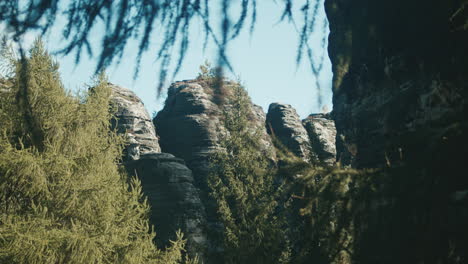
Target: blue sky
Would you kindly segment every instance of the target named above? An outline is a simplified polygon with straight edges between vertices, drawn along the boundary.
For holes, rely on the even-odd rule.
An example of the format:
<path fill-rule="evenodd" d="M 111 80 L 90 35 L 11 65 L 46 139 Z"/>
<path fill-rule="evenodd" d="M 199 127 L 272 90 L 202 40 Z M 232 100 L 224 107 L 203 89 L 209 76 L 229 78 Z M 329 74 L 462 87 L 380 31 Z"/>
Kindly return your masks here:
<path fill-rule="evenodd" d="M 273 102 L 287 103 L 295 107 L 302 119 L 311 113 L 321 112 L 323 107 L 317 104 L 317 92 L 314 79 L 306 60 L 297 67 L 295 62 L 298 42 L 298 35 L 291 24 L 284 22 L 278 24 L 282 6 L 271 1 L 258 1 L 258 15 L 256 27 L 253 35 L 249 35 L 248 28 L 236 39 L 229 44 L 228 54 L 236 76 L 240 77 L 248 91 L 254 103 L 262 106 L 266 112 L 269 104 Z M 162 92 L 162 97 L 158 99 L 156 93 L 159 69 L 158 64 L 154 59 L 154 48 L 144 55 L 139 76 L 135 81 L 133 75 L 135 58 L 138 50 L 136 42 L 130 42 L 120 63 L 112 65 L 107 71 L 110 81 L 121 86 L 132 89 L 142 99 L 150 114 L 162 109 L 166 90 Z M 202 48 L 204 36 L 198 28 L 193 27 L 190 34 L 191 45 L 181 69 L 173 81 L 195 78 L 199 71 L 199 66 L 206 61 L 217 62 L 216 49 L 210 44 L 203 54 Z M 91 80 L 96 64 L 96 59 L 84 56 L 77 66 L 74 62 L 74 54 L 67 56 L 57 57 L 63 82 L 66 88 L 74 90 L 82 87 Z M 332 110 L 331 95 L 331 66 L 327 53 L 324 68 L 320 76 L 323 100 L 323 105 Z M 317 28 L 310 43 L 315 54 L 321 54 L 322 22 L 325 17 L 322 3 L 320 11 Z M 46 39 L 49 50 L 54 51 L 63 46 L 58 31 L 50 34 Z M 93 33 L 96 37 L 95 45 L 99 45 L 98 40 L 101 36 L 98 29 Z M 299 15 L 300 0 L 298 0 L 294 11 Z M 237 10 L 232 10 L 234 15 Z M 178 57 L 174 54 L 174 60 Z"/>

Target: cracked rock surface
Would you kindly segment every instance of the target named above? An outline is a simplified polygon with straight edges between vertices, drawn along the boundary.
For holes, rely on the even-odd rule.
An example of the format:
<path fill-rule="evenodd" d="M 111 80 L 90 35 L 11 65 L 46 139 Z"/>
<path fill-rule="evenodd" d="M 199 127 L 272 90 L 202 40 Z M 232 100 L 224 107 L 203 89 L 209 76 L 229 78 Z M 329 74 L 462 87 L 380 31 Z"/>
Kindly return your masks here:
<path fill-rule="evenodd" d="M 126 159 L 133 160 L 139 159 L 139 155 L 150 153 L 156 153 L 161 152 L 158 138 L 156 134 L 155 128 L 147 111 L 142 101 L 133 91 L 110 83 L 112 89 L 111 100 L 112 104 L 116 107 L 115 120 L 113 120 L 113 125 L 116 126 L 118 133 L 125 134 L 128 138 L 128 144 L 125 150 L 126 154 Z"/>

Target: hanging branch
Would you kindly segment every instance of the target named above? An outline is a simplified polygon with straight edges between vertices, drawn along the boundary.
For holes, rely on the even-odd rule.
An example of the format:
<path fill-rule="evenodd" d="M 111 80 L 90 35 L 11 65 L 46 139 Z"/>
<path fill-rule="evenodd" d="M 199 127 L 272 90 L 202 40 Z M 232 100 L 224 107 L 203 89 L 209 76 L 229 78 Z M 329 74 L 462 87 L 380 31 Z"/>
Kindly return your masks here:
<path fill-rule="evenodd" d="M 38 31 L 43 35 L 49 32 L 56 22 L 59 16 L 65 17 L 67 21 L 63 27 L 62 34 L 66 45 L 56 53 L 64 55 L 75 53 L 75 62 L 79 63 L 83 54 L 90 56 L 97 55 L 98 59 L 95 72 L 100 72 L 112 64 L 121 60 L 129 40 L 136 40 L 138 44 L 138 52 L 133 77 L 137 79 L 143 54 L 149 50 L 151 40 L 156 37 L 162 42 L 155 55 L 160 67 L 158 93 L 160 93 L 165 84 L 173 58 L 173 52 L 176 47 L 178 55 L 175 59 L 175 67 L 171 74 L 173 78 L 179 72 L 190 44 L 189 37 L 190 26 L 196 21 L 202 21 L 205 36 L 204 43 L 204 50 L 210 41 L 217 47 L 220 66 L 224 66 L 232 71 L 227 54 L 227 46 L 230 41 L 238 37 L 245 27 L 250 13 L 250 24 L 247 28 L 252 34 L 257 20 L 257 0 L 242 0 L 238 2 L 225 0 L 221 1 L 221 31 L 219 37 L 212 29 L 213 16 L 211 10 L 216 7 L 207 0 L 78 0 L 74 1 L 52 0 L 30 0 L 20 3 L 16 0 L 2 0 L 0 4 L 0 23 L 4 24 L 11 33 L 14 40 L 18 40 L 27 33 L 33 31 Z M 305 52 L 310 63 L 312 72 L 317 79 L 323 64 L 323 53 L 318 62 L 314 60 L 312 51 L 309 45 L 309 38 L 315 27 L 319 6 L 323 4 L 323 0 L 307 0 L 301 9 L 303 14 L 303 23 L 298 33 L 300 37 L 296 60 L 299 65 Z M 282 11 L 279 22 L 286 21 L 291 22 L 295 25 L 293 13 L 294 7 L 292 0 L 280 0 Z M 105 33 L 101 38 L 101 48 L 97 54 L 91 43 L 92 32 L 98 28 L 102 28 Z M 239 17 L 232 21 L 227 11 L 235 5 L 240 5 Z"/>

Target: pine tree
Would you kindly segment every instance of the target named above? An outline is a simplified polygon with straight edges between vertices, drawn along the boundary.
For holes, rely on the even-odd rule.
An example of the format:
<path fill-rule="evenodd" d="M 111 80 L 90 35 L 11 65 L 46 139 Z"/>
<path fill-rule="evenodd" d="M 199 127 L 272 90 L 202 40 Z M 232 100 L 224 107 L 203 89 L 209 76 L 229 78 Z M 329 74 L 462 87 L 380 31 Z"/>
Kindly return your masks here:
<path fill-rule="evenodd" d="M 9 84 L 0 91 L 0 263 L 177 263 L 181 261 L 184 241 L 179 239 L 169 248 L 163 251 L 156 248 L 153 242 L 155 235 L 148 223 L 148 207 L 137 179 L 129 179 L 117 165 L 121 156 L 123 139 L 110 129 L 111 112 L 109 106 L 110 89 L 104 76 L 99 76 L 92 88 L 78 96 L 72 96 L 64 90 L 58 71 L 58 65 L 45 50 L 41 41 L 37 40 L 30 51 L 30 55 L 20 60 L 10 57 L 11 74 L 4 83 Z"/>
<path fill-rule="evenodd" d="M 269 167 L 268 161 L 261 151 L 258 131 L 253 131 L 249 117 L 253 114 L 247 93 L 241 85 L 235 84 L 230 87 L 231 93 L 226 99 L 224 106 L 223 124 L 227 131 L 221 140 L 220 144 L 223 150 L 216 153 L 212 156 L 212 171 L 208 179 L 212 194 L 217 204 L 219 216 L 224 227 L 223 242 L 225 263 L 278 263 L 285 260 L 287 251 L 281 218 L 274 214 L 277 207 L 275 189 L 273 182 L 273 172 Z"/>

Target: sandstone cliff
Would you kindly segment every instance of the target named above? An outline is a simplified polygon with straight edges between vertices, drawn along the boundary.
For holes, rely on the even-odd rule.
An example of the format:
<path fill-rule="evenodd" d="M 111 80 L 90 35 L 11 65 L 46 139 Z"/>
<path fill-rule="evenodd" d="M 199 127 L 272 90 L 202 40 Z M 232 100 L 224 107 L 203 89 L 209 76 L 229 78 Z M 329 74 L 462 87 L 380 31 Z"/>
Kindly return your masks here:
<path fill-rule="evenodd" d="M 205 227 L 206 221 L 205 209 L 199 197 L 199 191 L 194 185 L 194 180 L 191 170 L 185 164 L 183 160 L 166 153 L 149 153 L 141 155 L 139 159 L 127 162 L 125 166 L 130 175 L 136 175 L 141 181 L 143 192 L 148 197 L 148 201 L 151 206 L 150 222 L 155 225 L 155 230 L 157 234 L 156 239 L 159 246 L 163 248 L 170 245 L 169 240 L 175 240 L 177 230 L 181 230 L 184 234 L 184 238 L 187 239 L 187 244 L 186 249 L 190 256 L 198 256 L 202 261 L 204 258 L 204 252 L 206 249 L 207 240 Z"/>
<path fill-rule="evenodd" d="M 229 111 L 231 105 L 218 102 L 213 87 L 208 87 L 204 80 L 192 80 L 174 83 L 169 89 L 164 108 L 155 117 L 153 125 L 142 102 L 132 91 L 112 84 L 111 102 L 116 112 L 113 124 L 119 133 L 125 134 L 127 141 L 124 159 L 124 165 L 129 174 L 136 176 L 141 180 L 143 190 L 151 207 L 150 221 L 155 227 L 158 245 L 162 247 L 167 246 L 170 239 L 174 239 L 176 230 L 182 230 L 187 240 L 187 251 L 191 257 L 197 255 L 206 263 L 215 263 L 222 251 L 213 235 L 220 232 L 221 228 L 213 201 L 210 197 L 206 179 L 210 169 L 210 155 L 215 151 L 220 151 L 219 141 L 226 131 L 222 124 L 223 111 Z M 250 113 L 248 117 L 252 131 L 259 133 L 261 144 L 260 151 L 271 160 L 273 167 L 276 162 L 276 153 L 270 136 L 267 132 L 267 128 L 278 137 L 281 142 L 295 154 L 305 160 L 320 159 L 325 163 L 333 166 L 334 156 L 334 123 L 325 116 L 317 115 L 309 118 L 302 123 L 294 109 L 290 105 L 272 104 L 267 117 L 261 108 L 251 103 Z M 156 134 L 155 125 L 160 134 Z"/>
<path fill-rule="evenodd" d="M 307 118 L 301 121 L 296 111 L 291 105 L 278 103 L 270 104 L 266 120 L 266 126 L 269 134 L 277 138 L 284 147 L 303 160 L 315 164 L 322 164 L 330 166 L 334 165 L 336 161 L 336 151 L 335 142 L 336 132 L 335 125 L 329 114 L 312 114 Z"/>
<path fill-rule="evenodd" d="M 467 263 L 467 255 L 468 209 L 452 199 L 468 189 L 468 178 L 464 172 L 468 148 L 467 125 L 468 65 L 468 35 L 463 28 L 466 16 L 463 1 L 416 1 L 324 0 L 330 27 L 329 44 L 328 48 L 333 67 L 333 116 L 337 131 L 337 159 L 343 164 L 359 168 L 383 168 L 388 173 L 378 195 L 382 202 L 363 212 L 358 221 L 366 225 L 353 230 L 355 245 L 348 256 L 353 262 L 366 263 Z M 365 185 L 361 184 L 357 191 L 362 191 Z M 384 179 L 375 179 L 374 183 Z"/>
<path fill-rule="evenodd" d="M 295 109 L 288 104 L 272 103 L 269 107 L 266 119 L 266 126 L 269 134 L 276 137 L 283 145 L 293 153 L 305 161 L 309 161 L 313 160 L 310 142 L 307 132 L 303 126 L 301 121 Z"/>
<path fill-rule="evenodd" d="M 318 162 L 322 162 L 330 166 L 334 165 L 336 161 L 336 133 L 335 122 L 331 119 L 330 114 L 310 114 L 306 119 L 302 120 L 302 124 L 303 124 L 308 134 L 311 147 L 312 151 L 316 158 Z"/>
<path fill-rule="evenodd" d="M 215 98 L 213 88 L 208 86 L 203 82 L 199 80 L 187 80 L 172 84 L 168 90 L 168 95 L 163 109 L 157 115 L 154 120 L 154 124 L 158 129 L 158 133 L 161 139 L 161 147 L 163 151 L 173 154 L 184 159 L 189 167 L 194 171 L 196 181 L 203 185 L 206 179 L 205 178 L 209 170 L 209 156 L 215 151 L 219 150 L 218 144 L 220 135 L 226 132 L 220 121 L 222 117 L 222 107 L 215 103 Z M 271 140 L 266 131 L 265 126 L 265 114 L 260 107 L 253 104 L 251 108 L 252 113 L 250 117 L 253 130 L 258 130 L 262 143 L 263 149 L 259 149 L 275 161 L 275 153 Z"/>
<path fill-rule="evenodd" d="M 161 139 L 160 143 L 163 151 L 173 154 L 184 159 L 194 174 L 196 186 L 201 190 L 201 199 L 206 209 L 208 231 L 212 234 L 218 234 L 222 229 L 218 219 L 215 203 L 210 196 L 206 180 L 210 170 L 210 156 L 216 151 L 220 150 L 219 141 L 226 130 L 222 125 L 223 109 L 229 109 L 229 105 L 217 103 L 215 91 L 202 80 L 189 80 L 174 83 L 170 86 L 164 107 L 157 115 L 154 120 L 154 124 L 158 128 L 158 132 Z M 276 158 L 274 147 L 265 129 L 265 114 L 260 107 L 251 104 L 251 113 L 249 117 L 251 124 L 252 130 L 260 134 L 262 149 L 257 150 L 262 152 L 274 162 Z M 208 249 L 212 262 L 215 263 L 222 250 L 216 241 L 210 239 Z"/>
<path fill-rule="evenodd" d="M 113 122 L 117 129 L 118 133 L 125 134 L 128 138 L 128 144 L 126 148 L 126 159 L 133 160 L 138 159 L 141 154 L 161 152 L 155 129 L 150 117 L 141 100 L 137 97 L 135 93 L 127 89 L 111 84 L 112 93 L 111 97 L 111 101 L 116 108 L 115 119 Z"/>
<path fill-rule="evenodd" d="M 209 167 L 208 160 L 210 154 L 217 150 L 217 144 L 219 133 L 223 133 L 219 118 L 221 113 L 219 108 L 213 101 L 213 97 L 208 88 L 203 87 L 195 81 L 184 81 L 182 82 L 177 82 L 168 89 L 168 93 L 164 107 L 157 115 L 154 120 L 154 124 L 158 128 L 158 132 L 161 139 L 161 146 L 163 151 L 173 154 L 184 159 L 189 167 L 194 171 L 196 181 L 200 183 L 205 182 L 204 177 L 208 171 Z"/>
<path fill-rule="evenodd" d="M 118 132 L 126 135 L 127 143 L 123 164 L 130 175 L 137 176 L 141 181 L 143 191 L 146 196 L 151 207 L 150 223 L 155 226 L 157 243 L 162 247 L 169 246 L 169 239 L 175 239 L 176 231 L 181 230 L 187 240 L 187 251 L 191 257 L 198 255 L 203 261 L 203 256 L 206 245 L 206 235 L 205 231 L 206 219 L 204 206 L 200 200 L 199 191 L 194 185 L 194 179 L 192 173 L 183 160 L 166 153 L 160 153 L 160 148 L 154 126 L 141 100 L 132 91 L 112 84 L 112 91 L 111 102 L 117 110 L 113 123 L 116 127 Z"/>

